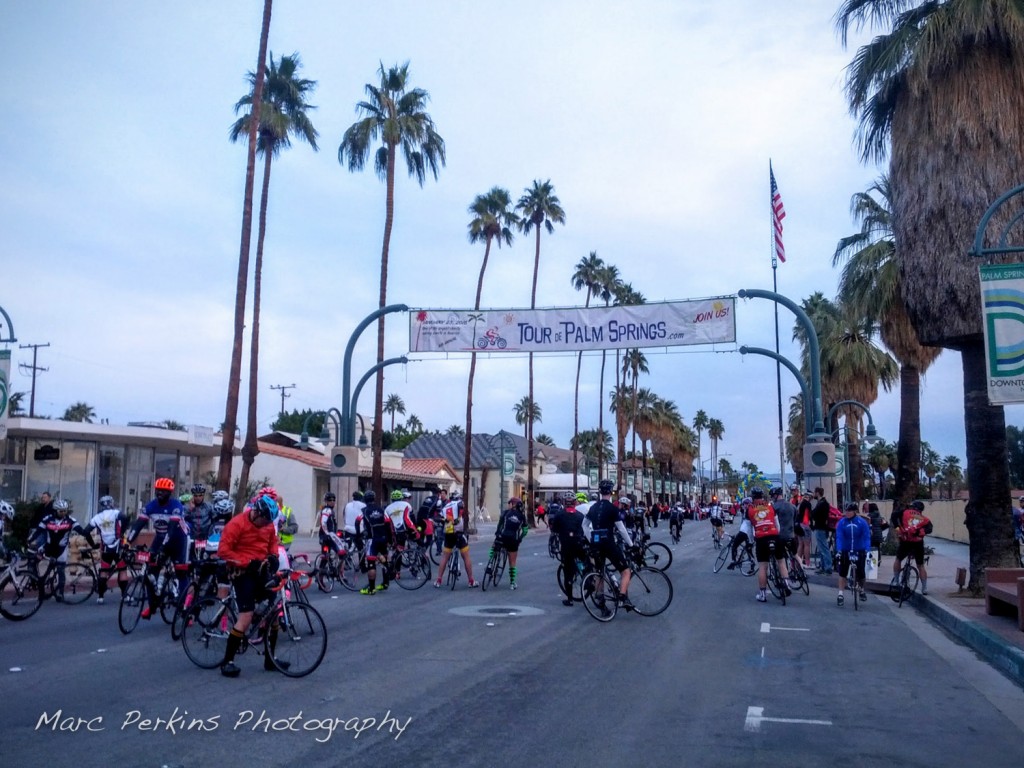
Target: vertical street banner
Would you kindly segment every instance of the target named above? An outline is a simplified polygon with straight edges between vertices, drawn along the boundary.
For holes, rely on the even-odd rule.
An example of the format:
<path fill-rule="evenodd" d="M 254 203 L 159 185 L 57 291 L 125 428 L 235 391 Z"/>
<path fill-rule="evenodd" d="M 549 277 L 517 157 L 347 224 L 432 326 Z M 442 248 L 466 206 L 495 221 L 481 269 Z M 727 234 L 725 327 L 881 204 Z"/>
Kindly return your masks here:
<path fill-rule="evenodd" d="M 10 376 L 11 354 L 9 349 L 0 350 L 0 442 L 7 438 L 7 416 L 10 392 Z"/>
<path fill-rule="evenodd" d="M 1024 402 L 1024 264 L 1004 264 L 1000 265 L 981 265 L 980 272 L 982 323 L 985 347 L 986 373 L 989 403 L 995 405 Z"/>
<path fill-rule="evenodd" d="M 735 342 L 735 296 L 725 296 L 706 299 L 605 307 L 573 307 L 542 309 L 493 309 L 471 310 L 445 309 L 410 309 L 409 351 L 415 353 L 481 352 L 502 353 L 583 351 L 622 348 L 661 347 Z"/>

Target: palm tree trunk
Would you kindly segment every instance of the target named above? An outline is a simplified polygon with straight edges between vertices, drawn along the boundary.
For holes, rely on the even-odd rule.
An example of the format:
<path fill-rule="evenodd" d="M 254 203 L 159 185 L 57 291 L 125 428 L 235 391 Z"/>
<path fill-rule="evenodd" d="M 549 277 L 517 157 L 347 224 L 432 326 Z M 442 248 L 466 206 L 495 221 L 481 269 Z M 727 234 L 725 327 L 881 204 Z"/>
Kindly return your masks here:
<path fill-rule="evenodd" d="M 573 489 L 574 493 L 578 492 L 578 472 L 579 466 L 578 453 L 579 431 L 579 383 L 581 371 L 582 355 L 582 350 L 578 355 L 575 385 L 574 404 L 574 424 L 573 453 Z"/>
<path fill-rule="evenodd" d="M 1014 563 L 1011 510 L 1008 502 L 1010 494 L 1004 411 L 1002 407 L 989 405 L 987 389 L 987 362 L 982 336 L 976 336 L 961 348 L 963 373 L 967 464 L 969 468 L 968 485 L 970 501 L 966 518 L 970 544 L 970 576 L 968 588 L 979 595 L 984 586 L 984 569 L 988 567 L 1011 567 Z"/>
<path fill-rule="evenodd" d="M 534 354 L 529 352 L 529 402 L 530 412 L 527 418 L 527 446 L 528 456 L 527 479 L 528 492 L 530 496 L 527 506 L 528 525 L 533 528 L 536 524 L 535 515 L 534 462 L 533 427 L 535 406 L 534 399 Z M 535 309 L 536 295 L 539 267 L 541 228 L 541 222 L 537 220 L 536 225 L 535 252 L 535 258 L 532 282 L 531 303 L 531 309 Z"/>
<path fill-rule="evenodd" d="M 603 403 L 603 386 L 606 362 L 606 350 L 602 350 L 602 358 L 599 389 L 599 410 L 598 433 L 597 449 L 598 463 L 598 480 L 603 479 L 603 473 L 605 457 L 604 458 L 603 419 L 604 410 Z M 617 465 L 617 485 L 621 487 L 622 479 L 622 456 L 619 454 Z"/>
<path fill-rule="evenodd" d="M 902 365 L 900 375 L 900 416 L 894 500 L 894 509 L 905 509 L 915 496 L 920 472 L 921 449 L 920 410 L 920 370 L 914 366 Z"/>
<path fill-rule="evenodd" d="M 229 490 L 233 464 L 234 437 L 237 426 L 237 414 L 240 392 L 240 376 L 250 249 L 252 218 L 252 202 L 254 183 L 257 135 L 265 76 L 267 50 L 272 7 L 272 0 L 265 0 L 252 104 L 251 122 L 249 130 L 241 239 L 236 289 L 234 330 L 224 422 L 222 426 L 222 439 L 216 486 L 221 490 Z"/>
<path fill-rule="evenodd" d="M 477 356 L 474 351 L 471 355 L 471 363 L 467 388 L 466 429 L 463 476 L 463 498 L 469 498 L 465 495 L 469 491 L 472 442 L 472 423 L 473 393 Z M 491 242 L 491 237 L 487 237 L 485 243 L 485 252 L 479 274 L 474 309 L 478 311 L 480 306 L 483 280 L 488 261 Z M 481 493 L 483 493 L 483 478 L 481 478 Z"/>
<path fill-rule="evenodd" d="M 258 423 L 257 418 L 259 353 L 259 328 L 261 304 L 261 282 L 263 257 L 272 155 L 268 150 L 265 154 L 264 173 L 261 194 L 256 256 L 254 270 L 253 315 L 251 333 L 247 422 L 246 436 L 242 450 L 242 467 L 239 478 L 239 489 L 248 487 L 250 469 L 259 452 L 257 438 Z M 245 500 L 238 498 L 235 506 L 240 508 Z M 245 494 L 239 493 L 239 498 Z"/>
<path fill-rule="evenodd" d="M 388 145 L 388 156 L 386 174 L 386 213 L 381 262 L 381 272 L 379 296 L 379 309 L 386 307 L 389 250 L 394 214 L 394 195 L 396 148 L 392 145 Z M 382 498 L 383 491 L 382 474 L 382 427 L 384 387 L 384 370 L 379 369 L 376 376 L 374 418 L 371 441 L 372 464 L 371 475 L 371 487 Z M 384 359 L 385 317 L 382 313 L 378 320 L 377 352 L 376 363 L 381 363 Z M 355 419 L 356 415 L 352 413 L 350 418 Z"/>

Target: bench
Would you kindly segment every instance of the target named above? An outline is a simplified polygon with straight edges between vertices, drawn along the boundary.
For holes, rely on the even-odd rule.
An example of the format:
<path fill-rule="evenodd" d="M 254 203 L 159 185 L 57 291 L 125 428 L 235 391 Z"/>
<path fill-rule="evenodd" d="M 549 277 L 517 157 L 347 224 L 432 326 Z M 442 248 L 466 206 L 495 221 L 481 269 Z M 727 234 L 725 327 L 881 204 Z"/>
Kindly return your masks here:
<path fill-rule="evenodd" d="M 985 572 L 986 579 L 985 596 L 987 615 L 999 615 L 1002 605 L 1008 605 L 1011 609 L 1016 608 L 1019 629 L 1024 632 L 1024 568 L 987 568 Z"/>

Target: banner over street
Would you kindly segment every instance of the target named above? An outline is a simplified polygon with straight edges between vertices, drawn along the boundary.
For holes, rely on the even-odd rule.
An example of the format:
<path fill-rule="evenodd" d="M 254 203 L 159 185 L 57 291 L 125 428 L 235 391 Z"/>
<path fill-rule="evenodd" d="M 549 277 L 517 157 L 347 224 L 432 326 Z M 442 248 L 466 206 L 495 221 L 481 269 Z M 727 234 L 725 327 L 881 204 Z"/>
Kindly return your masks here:
<path fill-rule="evenodd" d="M 457 310 L 453 309 L 410 309 L 410 351 L 422 353 L 481 352 L 552 352 L 693 345 L 735 342 L 735 297 L 727 296 L 705 299 L 623 306 L 582 308 Z"/>

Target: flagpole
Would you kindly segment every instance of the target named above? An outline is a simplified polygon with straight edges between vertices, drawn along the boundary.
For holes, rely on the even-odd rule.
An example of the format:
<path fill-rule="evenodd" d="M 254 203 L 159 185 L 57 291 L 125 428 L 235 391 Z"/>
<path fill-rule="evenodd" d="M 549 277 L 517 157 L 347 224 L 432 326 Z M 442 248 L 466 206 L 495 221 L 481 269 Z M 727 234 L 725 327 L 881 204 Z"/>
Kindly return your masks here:
<path fill-rule="evenodd" d="M 778 422 L 779 455 L 780 467 L 780 485 L 785 486 L 785 463 L 783 417 L 781 389 L 781 362 L 776 358 Z M 769 200 L 770 206 L 771 252 L 771 263 L 773 275 L 773 292 L 778 293 L 777 280 L 777 251 L 775 225 L 775 204 L 773 198 L 773 191 L 770 184 Z M 780 355 L 778 303 L 774 301 L 775 347 L 776 355 Z M 770 159 L 770 180 L 773 175 Z"/>

